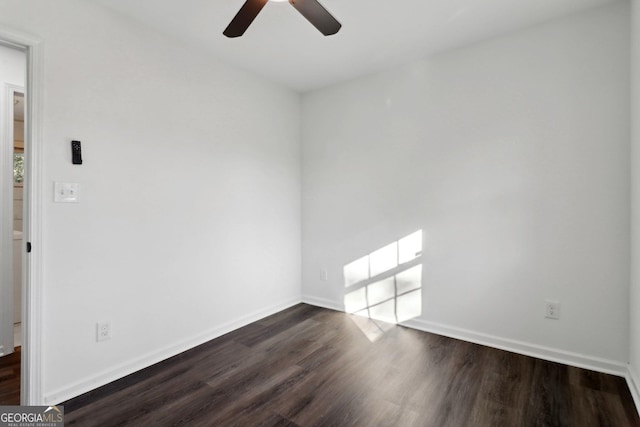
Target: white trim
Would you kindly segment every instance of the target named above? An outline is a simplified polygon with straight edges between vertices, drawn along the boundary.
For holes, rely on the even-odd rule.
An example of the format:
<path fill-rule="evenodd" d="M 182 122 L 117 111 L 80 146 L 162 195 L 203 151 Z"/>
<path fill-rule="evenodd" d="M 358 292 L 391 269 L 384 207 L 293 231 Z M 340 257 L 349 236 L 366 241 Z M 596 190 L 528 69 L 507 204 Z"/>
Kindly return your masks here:
<path fill-rule="evenodd" d="M 640 413 L 640 390 L 638 387 L 640 384 L 640 379 L 637 375 L 634 368 L 629 364 L 627 367 L 627 373 L 626 378 L 628 386 L 637 409 Z"/>
<path fill-rule="evenodd" d="M 311 305 L 315 306 L 329 309 L 337 311 L 345 312 L 345 306 L 338 304 L 331 300 L 323 298 L 316 297 L 308 295 L 302 295 L 302 302 Z"/>
<path fill-rule="evenodd" d="M 42 253 L 42 211 L 41 207 L 42 193 L 42 137 L 43 117 L 42 112 L 43 56 L 42 39 L 3 27 L 0 30 L 0 41 L 4 44 L 13 46 L 25 50 L 27 58 L 25 129 L 25 156 L 26 168 L 24 201 L 26 205 L 23 226 L 24 242 L 33 242 L 34 248 L 23 264 L 23 336 L 23 347 L 21 353 L 21 404 L 26 405 L 37 405 L 43 403 L 42 382 L 42 284 L 43 270 Z"/>
<path fill-rule="evenodd" d="M 295 297 L 265 309 L 260 309 L 236 319 L 227 322 L 208 331 L 144 355 L 133 360 L 122 363 L 83 380 L 45 394 L 44 405 L 58 404 L 145 368 L 179 354 L 239 328 L 301 303 L 300 298 Z"/>
<path fill-rule="evenodd" d="M 24 195 L 28 209 L 25 215 L 24 229 L 27 237 L 22 242 L 32 242 L 33 248 L 23 268 L 25 275 L 22 283 L 25 290 L 25 284 L 29 285 L 23 300 L 23 319 L 28 319 L 27 327 L 23 329 L 23 338 L 27 345 L 28 355 L 27 362 L 29 377 L 22 377 L 31 388 L 22 397 L 30 406 L 42 403 L 44 399 L 42 382 L 43 376 L 42 368 L 43 354 L 42 350 L 43 274 L 43 263 L 42 200 L 44 200 L 43 185 L 43 108 L 43 84 L 44 76 L 43 63 L 44 53 L 40 41 L 33 41 L 28 50 L 27 103 L 25 149 L 27 165 Z"/>
<path fill-rule="evenodd" d="M 626 365 L 622 362 L 600 358 L 553 348 L 525 342 L 496 336 L 418 319 L 413 319 L 400 324 L 411 328 L 457 339 L 529 356 L 573 366 L 624 377 L 627 371 Z"/>

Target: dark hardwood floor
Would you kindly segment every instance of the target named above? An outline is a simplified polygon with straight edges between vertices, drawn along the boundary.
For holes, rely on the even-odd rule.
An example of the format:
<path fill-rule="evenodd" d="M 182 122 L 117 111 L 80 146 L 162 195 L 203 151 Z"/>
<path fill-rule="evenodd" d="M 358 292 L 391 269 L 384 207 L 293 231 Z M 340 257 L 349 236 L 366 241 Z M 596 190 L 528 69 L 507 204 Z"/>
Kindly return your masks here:
<path fill-rule="evenodd" d="M 20 386 L 21 352 L 21 347 L 16 347 L 13 353 L 0 358 L 0 405 L 20 405 Z"/>
<path fill-rule="evenodd" d="M 381 426 L 613 426 L 640 426 L 640 421 L 624 379 L 507 352 L 396 326 L 377 324 L 367 319 L 301 304 L 238 330 L 160 363 L 64 403 L 66 425 L 91 426 Z"/>

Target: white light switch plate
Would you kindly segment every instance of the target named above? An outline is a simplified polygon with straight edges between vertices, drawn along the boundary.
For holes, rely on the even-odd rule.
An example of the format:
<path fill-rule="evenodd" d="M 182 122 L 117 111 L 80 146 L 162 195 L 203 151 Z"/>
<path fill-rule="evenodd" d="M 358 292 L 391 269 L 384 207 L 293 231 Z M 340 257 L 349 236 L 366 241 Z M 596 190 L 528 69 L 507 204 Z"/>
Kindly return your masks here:
<path fill-rule="evenodd" d="M 55 182 L 54 189 L 54 201 L 58 203 L 79 203 L 79 183 L 67 183 Z"/>

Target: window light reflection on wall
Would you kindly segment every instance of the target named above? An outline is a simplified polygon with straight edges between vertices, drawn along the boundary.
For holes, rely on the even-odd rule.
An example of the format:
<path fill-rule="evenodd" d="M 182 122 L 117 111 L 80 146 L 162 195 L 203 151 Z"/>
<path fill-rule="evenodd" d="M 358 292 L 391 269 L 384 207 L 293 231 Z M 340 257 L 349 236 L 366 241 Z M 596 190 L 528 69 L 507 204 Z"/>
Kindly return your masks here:
<path fill-rule="evenodd" d="M 420 316 L 422 311 L 422 250 L 423 234 L 421 229 L 409 235 L 372 252 L 344 266 L 343 270 L 346 290 L 344 300 L 345 308 L 347 312 L 377 320 L 393 323 L 399 323 Z"/>

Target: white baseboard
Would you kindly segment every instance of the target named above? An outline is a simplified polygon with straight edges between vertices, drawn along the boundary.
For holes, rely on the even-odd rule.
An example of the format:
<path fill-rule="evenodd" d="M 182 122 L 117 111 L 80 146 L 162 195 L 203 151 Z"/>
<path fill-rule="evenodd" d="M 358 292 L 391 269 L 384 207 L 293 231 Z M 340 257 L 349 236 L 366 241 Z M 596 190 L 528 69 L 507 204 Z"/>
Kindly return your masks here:
<path fill-rule="evenodd" d="M 640 384 L 640 377 L 638 377 L 634 368 L 630 365 L 628 365 L 627 373 L 626 378 L 628 386 L 637 409 L 640 413 L 640 391 L 638 387 Z"/>
<path fill-rule="evenodd" d="M 462 340 L 503 350 L 577 367 L 619 376 L 626 377 L 628 372 L 627 365 L 618 361 L 604 359 L 519 341 L 473 331 L 418 319 L 415 319 L 401 323 L 401 325 L 414 329 Z M 328 300 L 307 295 L 303 295 L 302 299 L 305 303 L 344 312 L 344 307 L 334 301 Z"/>
<path fill-rule="evenodd" d="M 411 328 L 474 343 L 550 361 L 618 376 L 625 377 L 627 373 L 627 366 L 622 362 L 595 357 L 525 342 L 500 337 L 418 319 L 413 319 L 400 324 Z"/>
<path fill-rule="evenodd" d="M 261 309 L 225 323 L 203 333 L 126 362 L 99 373 L 91 377 L 45 394 L 44 399 L 46 405 L 58 404 L 72 398 L 119 379 L 188 350 L 237 329 L 276 313 L 301 303 L 301 298 L 293 298 L 267 308 Z"/>
<path fill-rule="evenodd" d="M 111 368 L 84 380 L 45 394 L 45 405 L 58 404 L 174 356 L 251 323 L 300 303 L 299 302 L 343 312 L 345 308 L 331 300 L 306 295 L 301 298 L 294 298 L 264 309 L 259 310 L 228 322 L 206 332 Z M 631 366 L 618 362 L 579 354 L 476 332 L 417 319 L 413 319 L 400 325 L 432 333 L 551 361 L 619 376 L 626 378 L 632 395 L 637 407 L 640 408 L 640 395 L 638 387 L 640 380 Z"/>
<path fill-rule="evenodd" d="M 345 312 L 344 305 L 338 304 L 334 301 L 323 298 L 316 297 L 307 295 L 302 295 L 302 302 L 311 305 L 324 308 L 331 309 L 331 310 Z"/>

